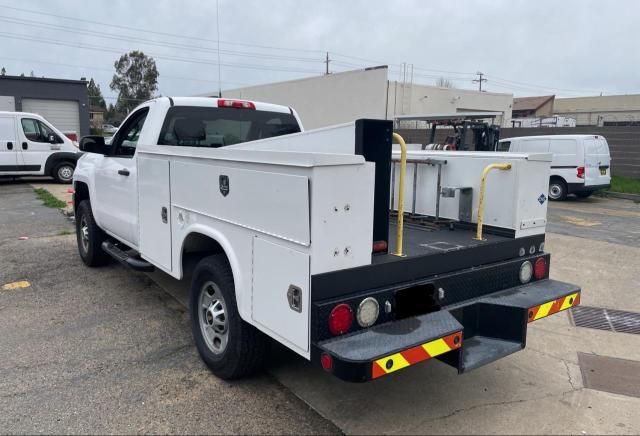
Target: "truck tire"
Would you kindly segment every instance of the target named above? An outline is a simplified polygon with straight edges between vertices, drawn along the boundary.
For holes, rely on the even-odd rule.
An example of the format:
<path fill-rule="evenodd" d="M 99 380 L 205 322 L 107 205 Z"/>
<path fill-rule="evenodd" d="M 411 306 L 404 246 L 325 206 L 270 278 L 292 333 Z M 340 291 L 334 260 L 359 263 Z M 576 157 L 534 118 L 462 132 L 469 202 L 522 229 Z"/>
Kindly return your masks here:
<path fill-rule="evenodd" d="M 71 162 L 63 161 L 56 165 L 54 169 L 52 174 L 54 178 L 58 183 L 67 184 L 71 183 L 73 179 L 74 169 L 75 171 L 75 165 Z"/>
<path fill-rule="evenodd" d="M 238 312 L 235 294 L 235 287 L 232 272 L 227 259 L 222 253 L 203 258 L 197 265 L 193 274 L 190 296 L 190 310 L 192 325 L 192 333 L 199 353 L 204 362 L 216 376 L 228 380 L 240 378 L 254 373 L 262 369 L 266 360 L 269 346 L 268 338 L 254 327 L 242 320 Z"/>
<path fill-rule="evenodd" d="M 548 196 L 550 200 L 555 201 L 563 201 L 566 199 L 568 191 L 567 184 L 562 179 L 558 178 L 553 178 L 550 180 Z"/>
<path fill-rule="evenodd" d="M 76 232 L 78 249 L 81 258 L 86 265 L 92 267 L 103 265 L 107 263 L 110 259 L 107 253 L 103 251 L 101 246 L 106 237 L 105 233 L 96 225 L 92 212 L 91 205 L 89 199 L 81 201 L 76 210 Z"/>

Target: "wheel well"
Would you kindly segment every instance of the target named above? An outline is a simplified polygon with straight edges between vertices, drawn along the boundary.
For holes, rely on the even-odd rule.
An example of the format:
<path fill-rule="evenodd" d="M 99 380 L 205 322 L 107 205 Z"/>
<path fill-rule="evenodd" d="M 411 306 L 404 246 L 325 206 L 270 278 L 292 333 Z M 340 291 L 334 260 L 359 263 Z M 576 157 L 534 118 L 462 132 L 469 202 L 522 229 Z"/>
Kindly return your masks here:
<path fill-rule="evenodd" d="M 562 182 L 566 184 L 566 181 L 560 176 L 551 176 L 550 179 L 550 181 L 558 181 Z"/>
<path fill-rule="evenodd" d="M 187 235 L 183 243 L 181 260 L 182 264 L 183 277 L 190 276 L 198 261 L 204 257 L 214 254 L 223 254 L 228 259 L 222 246 L 214 239 L 203 234 L 194 232 Z"/>
<path fill-rule="evenodd" d="M 77 163 L 77 157 L 75 153 L 65 152 L 58 152 L 50 155 L 47 159 L 45 163 L 45 169 L 44 174 L 47 175 L 54 176 L 53 172 L 58 165 L 63 162 L 67 162 L 75 166 Z"/>
<path fill-rule="evenodd" d="M 89 200 L 90 198 L 88 187 L 85 183 L 81 182 L 76 182 L 74 188 L 74 202 L 73 206 L 75 211 L 80 203 L 84 200 Z"/>

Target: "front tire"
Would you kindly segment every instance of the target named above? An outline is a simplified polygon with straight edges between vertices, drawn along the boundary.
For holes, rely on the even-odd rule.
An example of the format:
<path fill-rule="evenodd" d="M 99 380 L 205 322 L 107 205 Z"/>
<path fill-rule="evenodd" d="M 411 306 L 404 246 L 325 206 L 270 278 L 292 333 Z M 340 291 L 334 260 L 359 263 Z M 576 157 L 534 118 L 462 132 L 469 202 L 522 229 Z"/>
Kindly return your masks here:
<path fill-rule="evenodd" d="M 561 201 L 565 200 L 567 196 L 568 190 L 566 183 L 561 179 L 554 178 L 550 180 L 549 191 L 548 196 L 550 200 L 555 201 Z"/>
<path fill-rule="evenodd" d="M 192 333 L 199 353 L 204 362 L 216 376 L 228 380 L 240 378 L 255 373 L 263 368 L 268 352 L 268 339 L 254 327 L 242 320 L 238 312 L 235 294 L 235 287 L 232 272 L 227 259 L 223 254 L 207 256 L 199 262 L 194 271 L 190 296 L 190 306 Z"/>
<path fill-rule="evenodd" d="M 72 182 L 75 169 L 75 165 L 70 162 L 60 162 L 55 168 L 53 172 L 53 176 L 55 180 L 59 183 L 64 184 L 68 184 Z"/>
<path fill-rule="evenodd" d="M 97 225 L 92 214 L 91 205 L 89 200 L 82 200 L 78 206 L 76 212 L 76 232 L 78 249 L 81 258 L 86 265 L 92 267 L 98 266 L 106 264 L 109 260 L 108 254 L 103 251 L 101 246 L 106 237 L 105 233 Z"/>

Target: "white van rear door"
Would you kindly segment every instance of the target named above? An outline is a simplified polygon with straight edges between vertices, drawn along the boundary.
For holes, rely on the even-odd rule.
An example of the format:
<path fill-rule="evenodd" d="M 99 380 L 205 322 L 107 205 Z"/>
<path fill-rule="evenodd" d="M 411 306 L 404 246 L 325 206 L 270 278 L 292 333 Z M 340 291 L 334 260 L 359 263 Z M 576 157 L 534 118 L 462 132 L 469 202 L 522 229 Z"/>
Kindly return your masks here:
<path fill-rule="evenodd" d="M 604 185 L 610 184 L 610 158 L 608 146 L 605 139 L 600 137 L 595 136 L 591 138 L 584 139 L 585 171 L 585 186 Z"/>
<path fill-rule="evenodd" d="M 17 152 L 18 148 L 17 145 L 16 135 L 15 116 L 0 116 L 0 172 L 5 173 L 18 171 Z"/>

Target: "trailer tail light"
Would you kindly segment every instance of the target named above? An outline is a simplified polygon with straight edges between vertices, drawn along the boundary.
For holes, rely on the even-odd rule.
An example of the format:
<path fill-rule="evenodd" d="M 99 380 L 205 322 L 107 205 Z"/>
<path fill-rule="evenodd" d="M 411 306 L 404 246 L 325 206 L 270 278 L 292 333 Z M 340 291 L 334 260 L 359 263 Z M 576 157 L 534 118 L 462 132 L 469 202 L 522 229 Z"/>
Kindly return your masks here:
<path fill-rule="evenodd" d="M 223 108 L 251 109 L 254 110 L 256 109 L 255 105 L 253 102 L 241 100 L 234 100 L 218 99 L 218 107 Z"/>
<path fill-rule="evenodd" d="M 330 332 L 335 336 L 344 334 L 350 329 L 353 323 L 353 312 L 349 305 L 342 303 L 334 307 L 330 314 L 328 323 Z"/>
<path fill-rule="evenodd" d="M 333 361 L 332 357 L 328 354 L 327 353 L 323 353 L 320 359 L 322 368 L 327 372 L 331 372 L 333 368 Z"/>
<path fill-rule="evenodd" d="M 585 167 L 584 167 L 580 166 L 582 167 L 577 167 L 577 177 L 583 179 L 584 179 L 585 175 Z"/>
<path fill-rule="evenodd" d="M 545 258 L 541 257 L 536 260 L 534 266 L 534 275 L 537 280 L 543 279 L 546 276 L 547 272 L 547 264 Z"/>

